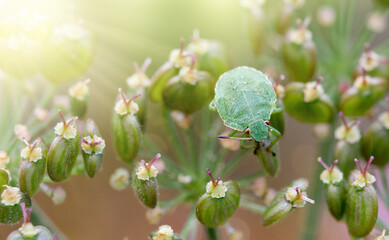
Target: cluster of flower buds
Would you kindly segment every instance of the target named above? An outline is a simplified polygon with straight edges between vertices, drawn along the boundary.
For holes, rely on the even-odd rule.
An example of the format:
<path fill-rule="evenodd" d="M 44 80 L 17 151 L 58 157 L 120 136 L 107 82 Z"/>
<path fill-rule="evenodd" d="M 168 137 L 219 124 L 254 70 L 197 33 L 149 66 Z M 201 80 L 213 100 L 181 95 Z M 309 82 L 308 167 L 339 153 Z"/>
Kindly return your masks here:
<path fill-rule="evenodd" d="M 152 240 L 182 240 L 183 238 L 179 235 L 175 233 L 171 227 L 172 226 L 166 225 L 161 225 L 158 230 L 150 234 L 149 239 Z"/>
<path fill-rule="evenodd" d="M 178 110 L 188 115 L 200 109 L 209 103 L 214 94 L 213 91 L 215 84 L 215 79 L 228 69 L 229 61 L 224 46 L 217 41 L 201 39 L 197 30 L 195 30 L 191 42 L 185 50 L 184 45 L 184 40 L 181 38 L 181 45 L 180 49 L 175 49 L 171 51 L 168 61 L 156 72 L 152 78 L 152 84 L 148 92 L 150 100 L 158 102 L 163 102 L 165 106 L 172 110 Z"/>
<path fill-rule="evenodd" d="M 364 237 L 368 235 L 375 226 L 378 214 L 378 202 L 376 193 L 374 188 L 372 185 L 376 180 L 374 176 L 367 172 L 367 169 L 375 157 L 371 157 L 363 170 L 356 158 L 355 161 L 359 169 L 351 172 L 348 182 L 343 180 L 343 174 L 335 165 L 339 162 L 336 159 L 330 168 L 319 157 L 319 161 L 326 169 L 321 173 L 320 178 L 325 185 L 325 194 L 328 207 L 331 213 L 336 220 L 343 220 L 346 222 L 350 235 L 357 237 Z"/>
<path fill-rule="evenodd" d="M 23 213 L 21 205 L 24 204 L 28 207 L 32 206 L 31 205 L 31 200 L 29 196 L 20 191 L 19 187 L 14 187 L 7 185 L 2 185 L 0 188 L 0 224 L 16 224 L 23 217 Z"/>

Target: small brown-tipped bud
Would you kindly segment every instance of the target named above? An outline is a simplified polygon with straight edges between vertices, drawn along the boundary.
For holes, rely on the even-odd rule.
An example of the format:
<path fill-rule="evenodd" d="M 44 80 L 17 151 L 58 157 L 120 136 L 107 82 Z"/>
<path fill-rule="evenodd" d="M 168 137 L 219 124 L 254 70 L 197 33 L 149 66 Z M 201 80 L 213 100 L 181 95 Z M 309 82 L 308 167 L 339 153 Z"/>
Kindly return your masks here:
<path fill-rule="evenodd" d="M 29 141 L 31 139 L 31 135 L 26 125 L 18 124 L 17 123 L 14 127 L 14 130 L 15 136 L 21 140 L 24 140 Z"/>
<path fill-rule="evenodd" d="M 115 170 L 115 172 L 111 175 L 110 180 L 110 184 L 112 188 L 118 191 L 120 191 L 124 189 L 128 186 L 129 186 L 130 180 L 130 173 L 124 168 L 119 168 Z"/>

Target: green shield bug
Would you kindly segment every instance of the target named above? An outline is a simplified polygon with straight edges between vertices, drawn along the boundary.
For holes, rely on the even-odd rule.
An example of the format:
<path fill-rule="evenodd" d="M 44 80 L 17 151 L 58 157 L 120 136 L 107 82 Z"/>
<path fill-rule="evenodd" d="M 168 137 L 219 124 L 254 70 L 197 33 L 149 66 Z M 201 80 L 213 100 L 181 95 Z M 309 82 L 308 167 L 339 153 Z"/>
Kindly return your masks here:
<path fill-rule="evenodd" d="M 210 106 L 211 110 L 216 109 L 224 123 L 224 125 L 235 130 L 240 131 L 248 130 L 249 134 L 255 141 L 259 142 L 269 137 L 269 131 L 271 131 L 277 136 L 270 144 L 267 148 L 270 149 L 278 141 L 280 134 L 277 130 L 269 125 L 269 121 L 273 112 L 276 108 L 277 97 L 271 82 L 265 74 L 253 68 L 242 66 L 231 70 L 221 75 L 215 87 L 215 97 Z M 251 138 L 234 138 L 242 140 L 251 140 Z M 231 138 L 236 131 L 228 137 L 220 136 L 222 138 Z"/>

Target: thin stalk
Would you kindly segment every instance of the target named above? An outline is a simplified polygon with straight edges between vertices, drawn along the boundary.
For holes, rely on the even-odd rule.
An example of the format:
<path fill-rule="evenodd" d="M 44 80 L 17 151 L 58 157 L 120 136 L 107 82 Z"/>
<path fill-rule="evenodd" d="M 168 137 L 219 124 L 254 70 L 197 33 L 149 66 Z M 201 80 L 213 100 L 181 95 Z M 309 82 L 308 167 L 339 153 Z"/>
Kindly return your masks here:
<path fill-rule="evenodd" d="M 226 166 L 223 170 L 223 174 L 224 176 L 228 176 L 239 164 L 244 158 L 248 152 L 251 152 L 247 150 L 242 150 L 237 154 L 228 162 Z"/>
<path fill-rule="evenodd" d="M 31 216 L 31 222 L 35 225 L 42 225 L 50 229 L 54 235 L 55 234 L 58 238 L 58 239 L 65 240 L 69 239 L 68 238 L 55 224 L 46 214 L 35 201 L 33 205 L 34 206 L 33 209 Z"/>
<path fill-rule="evenodd" d="M 263 214 L 265 212 L 266 208 L 266 207 L 255 202 L 248 196 L 244 195 L 242 195 L 240 201 L 240 207 L 244 208 L 251 211 L 255 213 Z"/>
<path fill-rule="evenodd" d="M 207 235 L 208 240 L 218 240 L 219 238 L 219 236 L 217 228 L 205 227 L 205 228 Z"/>
<path fill-rule="evenodd" d="M 184 226 L 181 232 L 181 237 L 182 235 L 183 239 L 188 239 L 188 237 L 191 232 L 193 233 L 193 231 L 196 232 L 197 225 L 197 221 L 195 213 L 195 208 L 192 208 L 192 209 L 189 215 L 188 216 Z"/>
<path fill-rule="evenodd" d="M 248 184 L 252 182 L 255 179 L 259 177 L 263 177 L 267 175 L 267 172 L 264 170 L 261 171 L 253 174 L 247 175 L 236 180 L 237 181 L 239 185 L 243 186 Z"/>
<path fill-rule="evenodd" d="M 194 170 L 197 171 L 198 163 L 197 165 L 198 159 L 196 152 L 195 135 L 192 128 L 189 129 L 185 130 L 184 133 L 185 140 L 189 154 L 192 165 Z"/>
<path fill-rule="evenodd" d="M 385 204 L 388 209 L 389 209 L 389 188 L 387 176 L 385 167 L 381 167 L 380 169 L 379 167 L 380 178 L 382 183 L 383 189 L 382 198 L 381 198 Z M 379 189 L 378 192 L 380 192 Z"/>
<path fill-rule="evenodd" d="M 319 176 L 322 170 L 321 165 L 316 163 L 314 166 L 314 172 L 310 181 L 310 189 L 313 191 L 308 195 L 316 201 L 315 207 L 310 208 L 309 211 L 307 211 L 304 222 L 302 225 L 303 227 L 299 239 L 303 240 L 307 240 L 316 239 L 318 223 L 320 220 L 320 214 L 322 209 L 321 205 L 322 201 L 323 185 L 320 180 Z M 327 162 L 333 158 L 334 147 L 332 143 L 335 141 L 333 133 L 334 131 L 336 120 L 332 124 L 330 131 L 330 135 L 320 143 L 318 152 L 321 157 Z"/>
<path fill-rule="evenodd" d="M 185 152 L 183 151 L 184 147 L 180 138 L 177 130 L 168 110 L 163 106 L 162 107 L 162 114 L 165 121 L 166 127 L 167 127 L 168 135 L 171 141 L 173 146 L 174 152 L 181 166 L 182 166 L 190 172 L 194 171 L 190 169 L 190 165 L 188 163 L 187 157 Z"/>

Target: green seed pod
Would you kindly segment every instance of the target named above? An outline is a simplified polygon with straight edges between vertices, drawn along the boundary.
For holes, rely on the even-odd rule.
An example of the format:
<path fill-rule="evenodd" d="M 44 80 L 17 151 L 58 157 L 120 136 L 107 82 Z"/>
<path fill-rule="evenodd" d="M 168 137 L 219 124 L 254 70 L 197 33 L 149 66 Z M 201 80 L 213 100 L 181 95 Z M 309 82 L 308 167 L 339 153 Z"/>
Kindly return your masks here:
<path fill-rule="evenodd" d="M 315 46 L 311 39 L 311 32 L 307 28 L 307 23 L 302 23 L 298 29 L 290 29 L 287 34 L 287 40 L 283 44 L 281 48 L 281 53 L 284 64 L 289 76 L 291 80 L 305 83 L 311 80 L 314 75 L 316 70 L 317 60 L 317 54 Z"/>
<path fill-rule="evenodd" d="M 50 230 L 43 226 L 32 226 L 31 222 L 26 224 L 22 224 L 24 225 L 18 230 L 16 230 L 12 232 L 8 235 L 7 240 L 54 240 L 53 236 Z"/>
<path fill-rule="evenodd" d="M 163 92 L 163 100 L 165 105 L 169 108 L 173 110 L 178 110 L 188 115 L 200 109 L 208 104 L 212 99 L 214 95 L 215 80 L 213 79 L 211 75 L 206 72 L 202 71 L 198 71 L 194 69 L 184 67 L 186 68 L 182 68 L 179 74 L 171 79 L 169 81 L 165 86 Z"/>
<path fill-rule="evenodd" d="M 382 99 L 385 93 L 384 81 L 379 78 L 373 78 L 369 76 L 368 77 L 364 71 L 363 76 L 359 76 L 354 82 L 353 86 L 347 89 L 343 94 L 340 100 L 339 107 L 343 111 L 344 115 L 349 116 L 361 116 L 365 115 L 367 111 L 371 109 L 378 101 Z"/>
<path fill-rule="evenodd" d="M 72 80 L 79 76 L 88 68 L 92 61 L 95 50 L 95 41 L 90 31 L 75 23 L 66 23 L 56 28 L 48 42 L 45 46 L 44 57 L 41 73 L 50 81 L 56 83 L 60 83 Z"/>
<path fill-rule="evenodd" d="M 296 119 L 302 122 L 313 123 L 324 123 L 333 121 L 335 111 L 332 103 L 327 95 L 325 94 L 320 82 L 323 78 L 319 78 L 317 82 L 309 82 L 305 84 L 296 82 L 288 84 L 286 88 L 285 96 L 283 100 L 285 107 L 285 111 L 290 115 Z"/>
<path fill-rule="evenodd" d="M 25 194 L 21 192 L 18 188 L 5 185 L 0 188 L 3 190 L 0 196 L 0 224 L 14 224 L 18 223 L 23 216 L 23 212 L 22 210 L 21 203 L 25 203 L 27 207 L 31 207 L 31 199 Z"/>
<path fill-rule="evenodd" d="M 211 40 L 201 39 L 197 29 L 193 31 L 193 35 L 191 39 L 191 43 L 187 47 L 188 51 L 195 54 L 197 60 L 196 65 L 196 69 L 210 73 L 214 79 L 218 79 L 220 75 L 229 70 L 229 58 L 225 46 L 220 42 L 215 40 Z"/>
<path fill-rule="evenodd" d="M 9 181 L 10 183 L 11 177 L 10 172 L 7 170 L 3 168 L 0 168 L 0 187 L 4 185 L 8 185 Z M 0 194 L 1 192 L 1 187 L 0 189 Z"/>
<path fill-rule="evenodd" d="M 267 138 L 262 142 L 256 142 L 256 147 L 254 151 L 254 153 L 257 157 L 267 173 L 273 177 L 275 176 L 279 169 L 278 164 L 278 160 L 277 156 L 278 152 L 278 145 L 276 144 L 271 148 L 273 149 L 268 149 L 267 147 L 270 143 L 272 139 Z"/>
<path fill-rule="evenodd" d="M 152 166 L 153 163 L 158 160 L 162 156 L 158 153 L 153 160 L 147 164 L 143 159 L 139 164 L 135 172 L 133 180 L 133 186 L 136 194 L 141 201 L 144 205 L 150 208 L 155 208 L 157 204 L 158 200 L 158 183 L 156 178 L 158 173 L 157 167 Z"/>
<path fill-rule="evenodd" d="M 19 184 L 20 190 L 30 196 L 34 195 L 39 189 L 40 185 L 43 180 L 46 170 L 46 166 L 47 150 L 45 145 L 42 139 L 37 139 L 33 145 L 29 145 L 26 141 L 27 147 L 22 150 L 21 155 L 24 160 L 23 161 L 20 168 L 19 179 Z"/>
<path fill-rule="evenodd" d="M 73 122 L 78 118 L 73 118 L 66 122 L 63 117 L 61 111 L 59 111 L 60 117 L 61 115 L 62 122 L 57 124 L 55 128 L 55 132 L 57 136 L 52 143 L 48 152 L 47 159 L 47 171 L 49 176 L 53 181 L 58 182 L 66 180 L 70 177 L 71 172 L 76 162 L 80 147 L 80 139 L 79 134 L 77 129 L 72 126 Z"/>
<path fill-rule="evenodd" d="M 321 173 L 320 177 L 321 181 L 325 184 L 325 196 L 328 207 L 332 215 L 336 220 L 340 220 L 343 216 L 345 211 L 345 205 L 346 197 L 344 184 L 343 177 L 343 173 L 336 167 L 335 167 L 338 162 L 336 159 L 330 167 L 327 166 L 319 156 L 318 160 L 326 169 Z"/>
<path fill-rule="evenodd" d="M 87 85 L 90 81 L 90 79 L 87 79 L 86 81 L 80 82 L 74 85 L 69 89 L 70 101 L 71 114 L 78 117 L 79 118 L 83 118 L 85 115 L 87 111 L 87 103 L 89 96 L 89 90 Z"/>
<path fill-rule="evenodd" d="M 361 168 L 357 159 L 355 160 L 360 170 L 356 175 L 351 175 L 350 180 L 350 185 L 348 189 L 347 195 L 346 210 L 346 222 L 350 235 L 358 238 L 367 236 L 371 232 L 375 225 L 378 215 L 378 202 L 375 189 L 372 185 L 375 181 L 375 177 L 367 172 L 367 169 L 371 162 L 375 158 L 371 157 L 368 163 L 364 169 Z"/>
<path fill-rule="evenodd" d="M 366 159 L 368 159 L 370 155 L 375 157 L 375 161 L 371 163 L 381 167 L 386 165 L 389 161 L 389 123 L 389 112 L 384 112 L 386 113 L 381 114 L 377 122 L 370 126 L 365 136 L 362 138 L 360 146 L 362 156 Z"/>
<path fill-rule="evenodd" d="M 313 204 L 315 202 L 308 198 L 305 191 L 308 186 L 308 182 L 304 179 L 299 179 L 294 181 L 289 185 L 281 190 L 274 198 L 266 209 L 263 215 L 263 225 L 268 226 L 276 223 L 280 221 L 284 218 L 291 213 L 294 208 L 300 208 L 304 206 L 306 201 L 307 201 Z"/>
<path fill-rule="evenodd" d="M 209 182 L 206 187 L 206 192 L 199 200 L 196 206 L 196 215 L 198 220 L 203 224 L 209 227 L 214 227 L 222 225 L 226 223 L 231 217 L 239 206 L 240 198 L 240 190 L 239 186 L 236 182 L 232 181 L 228 181 L 224 183 L 219 178 L 215 181 L 207 168 L 207 172 L 210 176 L 212 181 Z"/>
<path fill-rule="evenodd" d="M 158 102 L 162 102 L 162 95 L 163 89 L 168 81 L 173 77 L 177 75 L 179 71 L 179 68 L 174 67 L 172 63 L 171 62 L 167 62 L 159 68 L 152 78 L 152 85 L 149 87 L 148 92 L 148 96 L 151 101 Z"/>
<path fill-rule="evenodd" d="M 92 119 L 88 119 L 86 125 L 86 129 L 84 133 L 83 137 L 81 141 L 81 147 L 84 164 L 85 171 L 90 178 L 94 177 L 95 173 L 100 169 L 104 153 L 105 143 L 104 139 L 100 138 L 99 133 L 97 127 Z"/>
<path fill-rule="evenodd" d="M 123 93 L 121 89 L 119 89 L 122 99 L 117 102 L 115 106 L 115 111 L 113 115 L 113 126 L 114 138 L 115 146 L 119 156 L 122 161 L 128 164 L 132 164 L 138 153 L 140 147 L 141 139 L 141 133 L 140 126 L 137 119 L 135 115 L 139 109 L 138 105 L 133 101 L 135 98 L 139 97 L 139 95 L 129 100 L 127 98 Z"/>
<path fill-rule="evenodd" d="M 158 231 L 156 231 L 150 234 L 149 239 L 152 240 L 183 240 L 183 238 L 179 235 L 173 232 L 173 229 L 168 225 L 163 225 L 159 227 Z"/>

